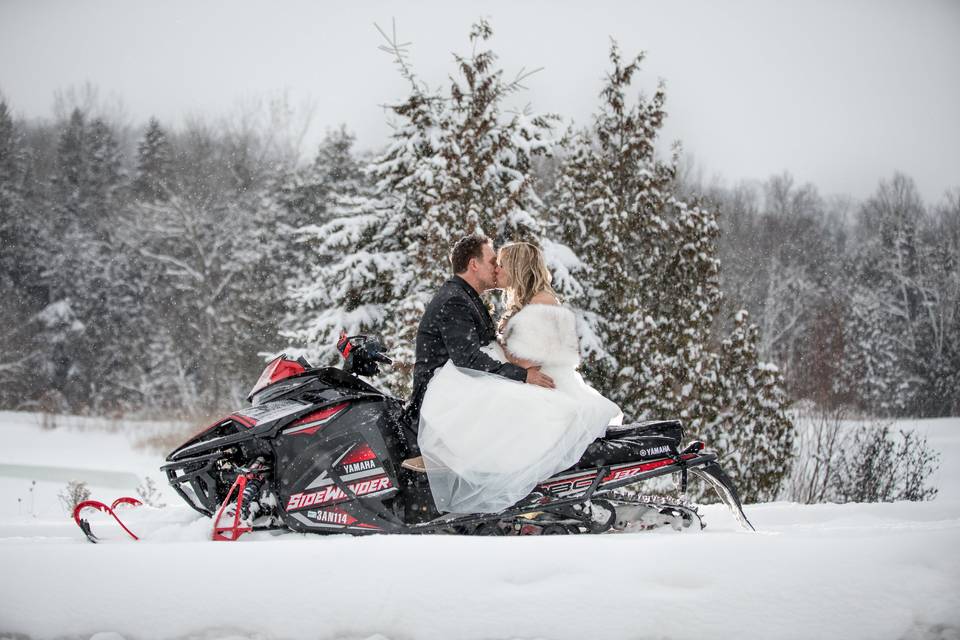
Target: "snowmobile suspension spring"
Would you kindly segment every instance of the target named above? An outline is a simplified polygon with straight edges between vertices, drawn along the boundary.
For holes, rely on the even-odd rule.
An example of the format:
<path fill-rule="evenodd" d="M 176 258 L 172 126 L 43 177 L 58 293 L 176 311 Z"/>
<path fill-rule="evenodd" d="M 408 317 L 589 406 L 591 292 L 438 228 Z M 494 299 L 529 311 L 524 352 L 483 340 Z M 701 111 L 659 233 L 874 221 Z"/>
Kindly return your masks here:
<path fill-rule="evenodd" d="M 263 477 L 251 477 L 248 481 L 245 487 L 241 498 L 242 510 L 241 516 L 245 519 L 249 516 L 250 506 L 258 497 L 263 483 Z"/>

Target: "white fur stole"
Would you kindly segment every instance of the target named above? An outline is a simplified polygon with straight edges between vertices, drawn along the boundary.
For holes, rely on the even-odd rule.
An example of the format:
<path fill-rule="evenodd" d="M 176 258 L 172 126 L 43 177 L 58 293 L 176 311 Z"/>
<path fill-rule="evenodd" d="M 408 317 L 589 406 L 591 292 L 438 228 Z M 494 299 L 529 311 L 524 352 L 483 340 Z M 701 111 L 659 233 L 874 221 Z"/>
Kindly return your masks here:
<path fill-rule="evenodd" d="M 575 368 L 580 364 L 579 343 L 576 331 L 576 322 L 573 312 L 561 306 L 544 304 L 528 304 L 508 320 L 505 336 L 507 348 L 510 352 L 521 358 L 539 363 L 545 366 L 561 366 Z"/>

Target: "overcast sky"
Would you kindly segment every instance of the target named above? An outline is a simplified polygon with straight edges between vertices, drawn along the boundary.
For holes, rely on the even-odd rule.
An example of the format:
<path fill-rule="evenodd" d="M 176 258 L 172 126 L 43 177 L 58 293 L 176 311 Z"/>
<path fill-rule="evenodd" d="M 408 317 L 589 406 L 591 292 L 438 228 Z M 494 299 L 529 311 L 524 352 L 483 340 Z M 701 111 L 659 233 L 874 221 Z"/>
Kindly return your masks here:
<path fill-rule="evenodd" d="M 313 137 L 342 122 L 357 134 L 361 148 L 379 147 L 390 133 L 382 105 L 402 98 L 405 90 L 373 24 L 389 27 L 394 18 L 400 39 L 411 42 L 412 63 L 423 80 L 436 87 L 453 71 L 451 51 L 467 51 L 467 34 L 474 19 L 485 15 L 494 27 L 493 47 L 506 71 L 545 67 L 528 81 L 523 99 L 537 111 L 556 112 L 581 124 L 589 123 L 605 71 L 610 37 L 616 38 L 626 56 L 645 49 L 648 55 L 637 89 L 651 90 L 661 77 L 667 84 L 667 140 L 679 139 L 709 176 L 717 173 L 730 183 L 788 170 L 800 181 L 812 181 L 824 192 L 866 197 L 897 169 L 910 174 L 927 200 L 938 200 L 947 188 L 960 187 L 960 0 L 751 2 L 527 1 L 310 2 L 84 1 L 0 0 L 0 92 L 19 115 L 51 117 L 55 91 L 91 82 L 105 95 L 119 96 L 135 124 L 154 114 L 173 127 L 189 114 L 227 115 L 243 99 L 287 92 L 294 104 L 315 100 Z"/>

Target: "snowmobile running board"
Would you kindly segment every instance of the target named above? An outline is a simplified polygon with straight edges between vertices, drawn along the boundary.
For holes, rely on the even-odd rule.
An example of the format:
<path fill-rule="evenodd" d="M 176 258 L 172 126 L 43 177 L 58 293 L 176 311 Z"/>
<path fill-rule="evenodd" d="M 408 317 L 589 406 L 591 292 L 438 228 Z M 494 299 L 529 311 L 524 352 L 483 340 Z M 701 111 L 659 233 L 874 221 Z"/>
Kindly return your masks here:
<path fill-rule="evenodd" d="M 548 511 L 557 507 L 572 506 L 607 494 L 616 489 L 656 477 L 689 471 L 709 484 L 744 529 L 751 531 L 755 529 L 744 514 L 738 494 L 729 479 L 716 462 L 717 455 L 713 453 L 683 454 L 680 459 L 663 459 L 664 464 L 653 469 L 604 484 L 603 489 L 598 489 L 601 482 L 610 472 L 611 468 L 622 465 L 606 465 L 590 470 L 578 470 L 546 481 L 537 487 L 558 485 L 567 479 L 588 478 L 592 471 L 596 473 L 588 490 L 571 497 L 552 499 L 548 494 L 536 498 L 536 493 L 525 501 L 501 513 L 501 519 L 509 519 L 535 511 Z M 472 524 L 490 520 L 491 514 L 448 514 L 422 524 L 403 526 L 406 533 L 427 533 L 451 526 Z"/>

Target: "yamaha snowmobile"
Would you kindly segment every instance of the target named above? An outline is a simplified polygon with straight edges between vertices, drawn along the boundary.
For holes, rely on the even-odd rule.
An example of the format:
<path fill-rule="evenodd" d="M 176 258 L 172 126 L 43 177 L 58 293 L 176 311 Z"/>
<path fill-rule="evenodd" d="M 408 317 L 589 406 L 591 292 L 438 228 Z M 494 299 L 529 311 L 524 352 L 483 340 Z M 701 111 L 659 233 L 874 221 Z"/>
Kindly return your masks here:
<path fill-rule="evenodd" d="M 743 527 L 752 530 L 735 488 L 702 442 L 694 441 L 681 448 L 683 429 L 678 420 L 647 421 L 610 429 L 606 437 L 594 442 L 577 465 L 541 482 L 530 495 L 500 513 L 441 514 L 435 508 L 422 458 L 409 458 L 404 434 L 402 402 L 361 379 L 378 374 L 380 365 L 391 364 L 379 339 L 363 336 L 342 336 L 337 346 L 344 359 L 343 368 L 312 367 L 304 359 L 279 356 L 268 364 L 247 398 L 252 405 L 220 419 L 170 453 L 162 469 L 173 488 L 195 510 L 212 518 L 214 540 L 234 540 L 252 530 L 278 529 L 316 533 L 447 533 L 477 535 L 519 535 L 601 533 L 614 530 L 701 529 L 704 525 L 695 506 L 686 501 L 636 493 L 636 484 L 659 476 L 676 475 L 681 493 L 685 491 L 689 475 L 700 478 L 713 488 Z M 97 540 L 77 509 L 75 518 L 92 542 Z M 119 519 L 105 504 L 96 507 Z"/>

